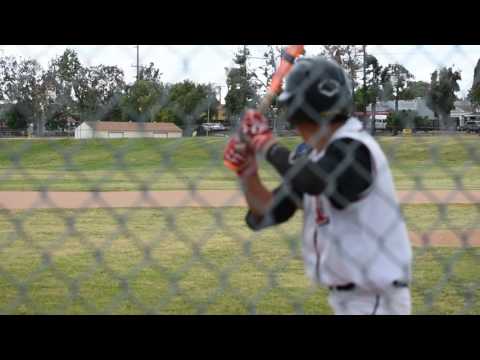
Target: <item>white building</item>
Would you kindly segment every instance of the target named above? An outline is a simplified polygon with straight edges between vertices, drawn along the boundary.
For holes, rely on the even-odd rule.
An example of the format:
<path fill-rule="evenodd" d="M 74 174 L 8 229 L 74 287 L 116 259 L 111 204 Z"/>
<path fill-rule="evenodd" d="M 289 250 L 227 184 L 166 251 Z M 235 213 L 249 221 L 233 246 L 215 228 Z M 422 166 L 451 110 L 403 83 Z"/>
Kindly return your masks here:
<path fill-rule="evenodd" d="M 422 98 L 417 98 L 413 100 L 398 100 L 398 111 L 407 110 L 416 111 L 417 115 L 422 117 L 426 117 L 430 119 L 435 119 L 435 115 L 433 111 L 427 106 L 425 100 Z M 376 104 L 376 112 L 381 114 L 395 111 L 395 100 L 380 102 Z M 371 104 L 367 108 L 367 113 L 371 113 Z"/>
<path fill-rule="evenodd" d="M 124 122 L 92 122 L 86 121 L 75 129 L 75 138 L 78 139 L 101 138 L 177 138 L 182 137 L 182 130 L 172 123 L 146 123 Z"/>
<path fill-rule="evenodd" d="M 480 118 L 480 114 L 471 112 L 474 111 L 470 103 L 466 101 L 459 100 L 454 102 L 454 108 L 450 113 L 450 117 L 455 124 L 457 128 L 463 127 L 468 120 L 477 120 Z M 414 100 L 399 100 L 398 107 L 399 111 L 406 110 L 413 110 L 420 116 L 425 116 L 432 120 L 435 120 L 435 115 L 432 110 L 427 107 L 425 100 L 421 98 L 418 98 Z M 386 122 L 386 114 L 394 111 L 395 105 L 395 101 L 387 101 L 385 102 L 379 102 L 376 107 L 376 128 L 383 129 Z M 371 104 L 367 108 L 367 115 L 371 116 Z"/>

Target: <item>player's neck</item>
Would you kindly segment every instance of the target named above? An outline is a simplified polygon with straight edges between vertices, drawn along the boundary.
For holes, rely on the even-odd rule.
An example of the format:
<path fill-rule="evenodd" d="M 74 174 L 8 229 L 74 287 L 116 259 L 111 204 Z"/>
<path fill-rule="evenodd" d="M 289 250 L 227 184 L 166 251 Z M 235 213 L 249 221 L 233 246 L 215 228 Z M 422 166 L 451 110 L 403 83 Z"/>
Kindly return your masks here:
<path fill-rule="evenodd" d="M 342 124 L 336 123 L 334 124 L 330 124 L 326 126 L 319 127 L 314 133 L 310 134 L 309 138 L 308 143 L 313 147 L 319 152 L 323 150 L 333 135 Z"/>

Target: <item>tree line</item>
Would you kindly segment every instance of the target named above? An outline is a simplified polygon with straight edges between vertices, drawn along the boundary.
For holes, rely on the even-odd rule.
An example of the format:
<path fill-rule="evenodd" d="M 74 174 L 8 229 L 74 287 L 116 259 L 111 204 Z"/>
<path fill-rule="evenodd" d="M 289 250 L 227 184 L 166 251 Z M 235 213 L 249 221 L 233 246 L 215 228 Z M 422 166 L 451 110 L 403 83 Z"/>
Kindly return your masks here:
<path fill-rule="evenodd" d="M 341 65 L 350 76 L 352 80 L 353 94 L 356 112 L 366 112 L 367 107 L 371 104 L 372 112 L 375 112 L 377 103 L 383 101 L 394 101 L 395 107 L 395 112 L 398 112 L 398 103 L 402 100 L 413 100 L 417 98 L 425 99 L 426 104 L 435 114 L 439 119 L 440 127 L 445 128 L 451 126 L 449 119 L 450 114 L 454 107 L 454 103 L 458 98 L 455 93 L 460 90 L 458 82 L 461 78 L 461 72 L 450 67 L 441 67 L 432 73 L 430 82 L 416 81 L 413 74 L 403 65 L 396 63 L 382 65 L 375 56 L 368 53 L 362 46 L 354 45 L 324 45 L 322 51 L 318 54 L 307 54 L 307 56 L 316 55 L 326 56 Z M 280 60 L 281 54 L 281 49 L 268 44 L 267 51 L 263 54 L 264 64 L 256 69 L 247 70 L 247 61 L 250 56 L 250 51 L 248 47 L 244 46 L 235 53 L 233 61 L 237 66 L 228 70 L 227 79 L 228 93 L 225 100 L 227 113 L 231 116 L 238 116 L 245 107 L 255 106 L 266 89 L 266 84 L 273 74 Z M 480 106 L 480 59 L 475 70 L 475 80 L 467 98 L 475 110 Z M 269 111 L 274 115 L 278 115 L 279 110 L 274 102 Z"/>
<path fill-rule="evenodd" d="M 187 80 L 177 83 L 166 83 L 162 81 L 162 72 L 152 63 L 140 69 L 137 80 L 130 84 L 126 83 L 123 70 L 115 66 L 98 65 L 90 67 L 80 62 L 77 52 L 68 48 L 63 54 L 52 59 L 45 70 L 36 60 L 0 57 L 0 99 L 4 102 L 2 118 L 11 129 L 25 129 L 32 123 L 37 134 L 44 130 L 63 130 L 67 128 L 69 119 L 73 119 L 78 123 L 85 120 L 158 122 L 172 122 L 185 129 L 207 121 L 208 116 L 215 118 L 219 103 L 214 87 L 210 84 L 200 84 Z M 412 100 L 419 97 L 425 99 L 427 104 L 439 118 L 442 126 L 447 127 L 449 115 L 457 98 L 455 94 L 459 89 L 460 71 L 445 67 L 436 70 L 432 73 L 430 82 L 415 81 L 414 76 L 402 65 L 397 63 L 382 65 L 375 56 L 371 55 L 358 45 L 325 45 L 320 54 L 306 54 L 327 56 L 338 63 L 351 75 L 356 112 L 365 112 L 369 104 L 374 112 L 378 102 L 392 100 L 397 112 L 399 100 Z M 268 45 L 258 66 L 249 66 L 250 50 L 248 46 L 240 47 L 233 57 L 234 66 L 226 69 L 227 93 L 225 99 L 226 118 L 234 125 L 245 108 L 256 106 L 266 91 L 269 83 L 280 61 L 282 50 L 279 46 Z M 480 59 L 475 70 L 475 78 L 467 98 L 476 109 L 480 104 Z M 268 117 L 275 120 L 281 118 L 281 110 L 274 101 L 268 110 Z"/>
<path fill-rule="evenodd" d="M 77 53 L 71 49 L 67 49 L 63 54 L 51 60 L 47 69 L 43 69 L 37 61 L 32 59 L 18 59 L 14 57 L 0 57 L 0 99 L 3 103 L 2 118 L 10 129 L 26 129 L 31 123 L 36 133 L 41 135 L 44 130 L 65 130 L 68 126 L 68 121 L 73 119 L 76 124 L 86 120 L 97 121 L 172 122 L 183 128 L 193 127 L 197 124 L 206 121 L 207 113 L 213 117 L 217 114 L 218 100 L 212 84 L 198 84 L 188 80 L 177 83 L 164 83 L 161 78 L 161 72 L 153 63 L 140 68 L 138 79 L 132 84 L 126 84 L 123 70 L 115 66 L 98 65 L 94 66 L 87 66 L 81 63 Z"/>

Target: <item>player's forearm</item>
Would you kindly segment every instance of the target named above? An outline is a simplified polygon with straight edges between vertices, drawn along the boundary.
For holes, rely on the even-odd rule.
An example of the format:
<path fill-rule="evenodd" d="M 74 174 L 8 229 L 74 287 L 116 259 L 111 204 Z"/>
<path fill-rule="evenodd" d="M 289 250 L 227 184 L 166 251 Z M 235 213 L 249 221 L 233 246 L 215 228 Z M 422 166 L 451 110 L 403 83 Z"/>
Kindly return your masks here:
<path fill-rule="evenodd" d="M 272 203 L 273 193 L 266 188 L 261 182 L 258 174 L 253 175 L 242 179 L 242 189 L 245 196 L 246 201 L 249 208 L 254 215 L 260 217 L 264 216 L 267 212 Z"/>

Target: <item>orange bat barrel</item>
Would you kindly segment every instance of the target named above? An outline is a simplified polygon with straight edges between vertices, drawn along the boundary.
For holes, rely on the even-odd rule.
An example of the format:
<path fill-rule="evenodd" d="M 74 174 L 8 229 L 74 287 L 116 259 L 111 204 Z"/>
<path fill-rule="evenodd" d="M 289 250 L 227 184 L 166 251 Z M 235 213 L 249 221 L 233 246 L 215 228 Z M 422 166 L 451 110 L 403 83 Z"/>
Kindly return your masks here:
<path fill-rule="evenodd" d="M 282 82 L 285 77 L 290 71 L 294 64 L 296 58 L 305 53 L 304 45 L 289 45 L 285 50 L 282 56 L 280 64 L 275 74 L 273 75 L 271 83 L 267 91 L 267 93 L 260 104 L 258 110 L 263 113 L 268 109 L 274 98 L 280 91 L 282 86 Z"/>
<path fill-rule="evenodd" d="M 258 107 L 258 111 L 264 114 L 273 101 L 275 97 L 280 91 L 282 87 L 282 82 L 285 77 L 289 72 L 293 66 L 296 58 L 305 53 L 304 45 L 289 45 L 285 50 L 282 55 L 281 61 L 279 66 L 273 77 L 270 85 L 265 96 L 264 97 Z M 236 165 L 224 160 L 224 165 L 231 170 L 235 171 L 238 170 Z M 239 129 L 238 135 L 242 141 L 243 139 L 243 134 Z"/>
<path fill-rule="evenodd" d="M 305 53 L 304 45 L 291 45 L 287 47 L 282 57 L 280 65 L 277 71 L 272 78 L 272 81 L 270 85 L 269 92 L 276 94 L 281 90 L 282 81 L 291 69 L 293 67 L 295 59 L 301 55 Z"/>

